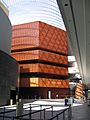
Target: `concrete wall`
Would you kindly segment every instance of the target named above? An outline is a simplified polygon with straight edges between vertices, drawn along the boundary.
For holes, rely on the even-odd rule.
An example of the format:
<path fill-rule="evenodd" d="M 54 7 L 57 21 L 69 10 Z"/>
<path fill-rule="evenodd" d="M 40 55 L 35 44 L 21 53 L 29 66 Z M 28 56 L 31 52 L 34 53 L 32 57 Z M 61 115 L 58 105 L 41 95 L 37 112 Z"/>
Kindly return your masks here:
<path fill-rule="evenodd" d="M 1 50 L 9 54 L 11 50 L 11 24 L 7 15 L 1 6 L 1 2 L 0 5 L 0 50 Z"/>
<path fill-rule="evenodd" d="M 11 50 L 11 37 L 12 29 L 10 21 L 8 17 L 8 11 L 6 7 L 5 9 L 5 7 L 0 1 L 0 105 L 4 105 L 7 104 L 7 103 L 10 99 L 10 91 L 14 89 L 16 89 L 16 84 L 18 77 L 18 63 L 9 55 Z"/>
<path fill-rule="evenodd" d="M 18 64 L 12 57 L 5 53 L 0 50 L 0 105 L 3 105 L 7 103 L 10 98 L 10 90 L 15 89 L 16 85 L 16 82 L 18 78 Z"/>

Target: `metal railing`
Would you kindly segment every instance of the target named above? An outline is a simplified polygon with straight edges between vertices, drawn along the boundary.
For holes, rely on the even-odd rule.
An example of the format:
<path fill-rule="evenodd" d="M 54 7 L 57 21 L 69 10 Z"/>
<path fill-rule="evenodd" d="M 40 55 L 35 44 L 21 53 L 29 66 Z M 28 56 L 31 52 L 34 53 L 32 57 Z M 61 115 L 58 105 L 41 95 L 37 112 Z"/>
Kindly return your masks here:
<path fill-rule="evenodd" d="M 46 120 L 46 110 L 51 108 L 51 114 L 52 112 L 51 117 L 53 117 L 53 106 L 52 106 L 42 109 L 42 106 L 46 106 L 44 105 L 38 105 L 40 106 L 40 110 L 34 111 L 32 113 L 32 109 L 31 108 L 37 107 L 35 106 L 31 106 L 30 104 L 30 112 L 26 114 L 21 115 L 13 118 L 13 120 L 16 120 L 25 119 L 27 118 L 22 118 L 28 116 L 29 118 L 28 119 L 31 120 L 32 119 L 32 115 L 36 113 L 40 113 L 39 118 L 38 119 L 42 120 L 42 111 L 43 113 L 43 120 Z"/>
<path fill-rule="evenodd" d="M 39 119 L 42 119 L 42 111 L 43 113 L 43 120 L 47 119 L 46 118 L 46 111 L 47 109 L 51 109 L 51 114 L 52 112 L 51 117 L 53 117 L 53 106 L 47 107 L 43 109 L 42 108 L 43 106 L 47 106 L 45 105 L 40 105 L 32 104 L 34 105 L 33 107 L 30 103 L 29 106 L 29 107 L 24 108 L 24 110 L 28 108 L 29 108 L 29 113 L 20 115 L 18 116 L 8 116 L 7 113 L 11 113 L 11 115 L 13 111 L 14 112 L 16 113 L 16 110 L 13 110 L 5 111 L 5 107 L 3 108 L 3 112 L 0 112 L 0 118 L 3 118 L 2 119 L 3 120 L 27 120 L 25 119 L 29 120 L 32 119 L 32 115 L 36 113 L 40 113 L 39 116 L 38 120 Z M 34 111 L 31 109 L 36 107 L 40 107 L 40 110 Z M 28 117 L 29 118 L 24 118 L 24 117 Z M 1 119 L 0 119 L 0 120 L 1 120 Z"/>
<path fill-rule="evenodd" d="M 5 120 L 5 118 L 7 118 L 11 120 L 12 120 L 13 117 L 5 115 L 9 113 L 16 112 L 15 108 L 14 110 L 10 110 L 6 111 L 5 109 L 7 108 L 3 107 L 3 110 L 4 111 L 0 112 L 0 120 L 3 119 L 1 120 Z"/>
<path fill-rule="evenodd" d="M 29 113 L 20 115 L 18 116 L 12 116 L 10 115 L 9 117 L 6 113 L 11 113 L 12 114 L 12 112 L 13 112 L 17 113 L 16 112 L 15 108 L 14 110 L 5 111 L 5 107 L 3 112 L 0 112 L 0 120 L 29 120 L 33 119 L 33 115 L 36 113 L 38 113 L 38 118 L 36 119 L 35 117 L 36 120 L 38 119 L 43 120 L 55 120 L 53 119 L 58 120 L 71 120 L 72 116 L 72 112 L 71 105 L 69 105 L 69 107 L 59 112 L 55 115 L 54 116 L 53 106 L 51 105 L 41 105 L 33 104 L 29 104 L 29 107 L 24 108 L 24 110 L 28 108 L 29 108 Z M 46 114 L 47 116 L 46 112 L 49 108 L 51 110 L 49 114 L 49 117 L 52 117 L 47 119 Z M 35 111 L 31 108 L 35 108 L 36 107 L 40 107 L 40 110 L 35 110 Z M 58 118 L 62 115 L 62 119 Z M 45 106 L 47 108 L 42 108 Z M 67 114 L 66 113 L 67 110 Z M 67 119 L 66 117 L 67 116 Z"/>
<path fill-rule="evenodd" d="M 53 117 L 47 120 L 54 120 L 56 118 L 57 120 L 61 120 L 59 118 L 60 115 L 64 115 L 63 116 L 62 120 L 71 120 L 72 118 L 72 114 L 71 105 L 69 105 L 69 107 L 65 109 Z M 68 109 L 68 118 L 65 118 L 65 113 Z"/>

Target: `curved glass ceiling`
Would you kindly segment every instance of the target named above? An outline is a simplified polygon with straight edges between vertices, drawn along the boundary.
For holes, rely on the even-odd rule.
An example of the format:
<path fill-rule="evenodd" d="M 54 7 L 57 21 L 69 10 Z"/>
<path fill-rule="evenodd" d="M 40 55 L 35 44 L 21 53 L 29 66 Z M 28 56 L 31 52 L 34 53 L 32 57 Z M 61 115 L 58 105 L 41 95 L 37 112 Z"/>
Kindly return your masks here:
<path fill-rule="evenodd" d="M 60 13 L 60 11 L 57 4 L 56 0 L 8 0 L 7 5 L 8 3 L 9 11 L 9 15 L 12 25 L 15 25 L 25 23 L 36 21 L 41 21 L 54 26 L 62 29 L 65 30 L 65 27 L 63 22 L 62 17 Z"/>

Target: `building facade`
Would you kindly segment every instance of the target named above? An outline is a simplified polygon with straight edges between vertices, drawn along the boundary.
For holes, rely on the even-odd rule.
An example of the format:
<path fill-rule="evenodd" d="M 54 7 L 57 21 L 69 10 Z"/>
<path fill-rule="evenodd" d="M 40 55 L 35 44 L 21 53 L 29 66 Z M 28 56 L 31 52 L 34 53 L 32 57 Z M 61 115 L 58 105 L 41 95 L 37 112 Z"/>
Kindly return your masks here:
<path fill-rule="evenodd" d="M 69 90 L 68 71 L 68 60 L 67 58 L 68 54 L 67 35 L 65 30 L 66 30 L 56 0 L 12 0 L 14 1 L 10 0 L 6 3 L 8 3 L 10 13 L 9 17 L 11 21 L 13 27 L 12 28 L 12 56 L 19 62 L 20 68 L 20 94 L 25 98 L 29 97 L 30 98 L 36 98 L 34 97 L 40 98 L 38 97 L 45 98 L 54 98 L 58 94 L 59 97 L 63 97 L 69 94 Z"/>
<path fill-rule="evenodd" d="M 4 105 L 9 104 L 10 99 L 12 95 L 11 96 L 12 91 L 16 91 L 16 82 L 18 79 L 18 73 L 19 73 L 18 69 L 18 65 L 17 61 L 10 56 L 11 48 L 11 34 L 12 30 L 10 29 L 12 29 L 10 21 L 8 17 L 8 11 L 7 9 L 2 2 L 1 0 L 0 2 L 0 105 Z"/>
<path fill-rule="evenodd" d="M 20 95 L 24 98 L 40 98 L 55 98 L 58 93 L 58 95 L 59 98 L 64 97 L 69 95 L 69 90 L 68 71 L 68 50 L 67 39 L 67 35 L 65 31 L 61 29 L 45 23 L 38 21 L 37 22 L 33 22 L 22 24 L 17 25 L 13 26 L 12 31 L 12 57 L 16 59 L 19 63 L 20 67 Z M 49 95 L 50 93 L 50 97 Z"/>

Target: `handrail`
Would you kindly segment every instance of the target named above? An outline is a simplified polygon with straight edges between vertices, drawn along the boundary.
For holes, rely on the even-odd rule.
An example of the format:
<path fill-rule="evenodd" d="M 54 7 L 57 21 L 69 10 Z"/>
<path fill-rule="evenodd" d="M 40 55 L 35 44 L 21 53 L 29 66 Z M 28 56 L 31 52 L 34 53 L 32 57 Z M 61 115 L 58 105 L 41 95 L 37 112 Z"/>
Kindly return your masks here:
<path fill-rule="evenodd" d="M 0 115 L 0 117 L 9 118 L 11 119 L 12 118 L 14 117 L 8 116 L 4 115 L 6 116 Z"/>
<path fill-rule="evenodd" d="M 47 120 L 52 120 L 63 113 L 70 108 L 67 108 L 65 109 L 53 117 Z"/>
<path fill-rule="evenodd" d="M 11 113 L 9 112 L 17 111 L 15 110 L 10 110 L 8 111 L 0 112 L 0 114 Z"/>
<path fill-rule="evenodd" d="M 59 120 L 58 118 L 62 113 L 63 115 L 63 120 L 65 120 L 65 113 L 64 115 L 65 111 L 69 110 L 68 111 L 68 120 L 71 120 L 72 116 L 71 105 L 69 105 L 69 107 L 63 110 L 59 113 L 53 117 L 47 120 L 54 120 L 52 119 L 57 118 L 57 120 Z"/>
<path fill-rule="evenodd" d="M 3 107 L 4 111 L 2 112 L 0 112 L 0 118 L 3 118 L 3 119 L 4 120 L 4 118 L 9 118 L 9 119 L 14 120 L 12 119 L 13 117 L 5 115 L 7 113 L 15 112 L 17 110 L 13 109 L 15 110 L 11 110 L 5 111 L 5 107 Z"/>
<path fill-rule="evenodd" d="M 0 114 L 4 114 L 2 115 L 0 115 L 0 117 L 7 118 L 12 118 L 12 117 L 4 115 L 7 113 L 13 112 L 17 110 L 13 109 L 15 110 L 11 110 L 5 111 L 5 106 L 4 108 L 3 106 L 4 110 L 3 112 L 0 112 Z M 25 109 L 30 108 L 30 109 L 31 110 L 31 108 L 32 108 L 37 107 L 42 105 L 33 104 L 33 105 L 37 105 L 38 106 L 32 106 L 31 107 L 32 104 L 28 104 L 31 105 L 29 107 L 23 108 Z M 29 113 L 24 115 L 22 117 L 30 114 L 34 114 L 35 113 L 32 113 L 31 112 L 30 110 L 30 112 L 30 113 Z M 17 116 L 17 117 L 21 117 L 21 116 Z M 14 116 L 13 118 L 15 118 Z M 38 112 L 39 112 L 39 111 L 38 110 Z"/>
<path fill-rule="evenodd" d="M 29 107 L 23 108 L 25 109 L 30 108 L 31 107 L 32 108 L 41 106 L 39 105 L 35 106 L 31 106 L 31 105 L 33 104 L 29 104 L 30 106 Z"/>
<path fill-rule="evenodd" d="M 40 112 L 40 116 L 39 116 L 41 120 L 42 116 L 42 111 L 44 112 L 43 116 L 44 114 L 43 118 L 43 120 L 45 120 L 46 115 L 45 114 L 46 114 L 45 111 L 46 110 L 51 108 L 51 113 L 52 111 L 51 117 L 53 117 L 47 120 L 53 120 L 55 118 L 58 120 L 59 120 L 59 117 L 62 113 L 63 117 L 63 120 L 65 120 L 65 111 L 69 110 L 68 111 L 68 120 L 71 120 L 72 115 L 71 111 L 72 113 L 71 109 L 71 105 L 69 105 L 69 107 L 61 111 L 59 112 L 61 113 L 56 114 L 58 115 L 53 116 L 53 106 L 52 105 L 48 105 L 50 107 L 47 107 L 43 109 L 42 108 L 42 106 L 48 106 L 46 105 L 42 105 L 32 106 L 30 105 L 37 105 L 35 104 L 28 104 L 31 106 L 28 107 L 26 107 L 31 109 L 30 110 L 29 113 L 16 116 L 9 116 L 5 115 L 5 113 L 9 113 L 14 111 L 16 110 L 12 110 L 3 112 L 0 113 L 0 117 L 3 117 L 3 119 L 4 120 L 4 118 L 10 118 L 12 120 L 19 119 L 17 120 L 21 119 L 25 119 L 22 117 L 29 116 L 29 119 L 26 120 L 28 120 L 31 119 L 32 115 L 36 113 Z M 32 108 L 37 107 L 40 106 L 40 110 L 34 111 L 33 112 L 31 108 Z M 2 114 L 4 115 L 1 115 Z M 26 109 L 26 108 L 25 108 L 25 109 Z"/>
<path fill-rule="evenodd" d="M 38 110 L 30 113 L 24 114 L 13 118 L 18 118 L 21 117 L 19 118 L 26 116 L 30 114 L 33 114 L 41 111 L 45 111 L 44 110 L 52 108 L 52 106 L 49 107 L 41 110 Z"/>

